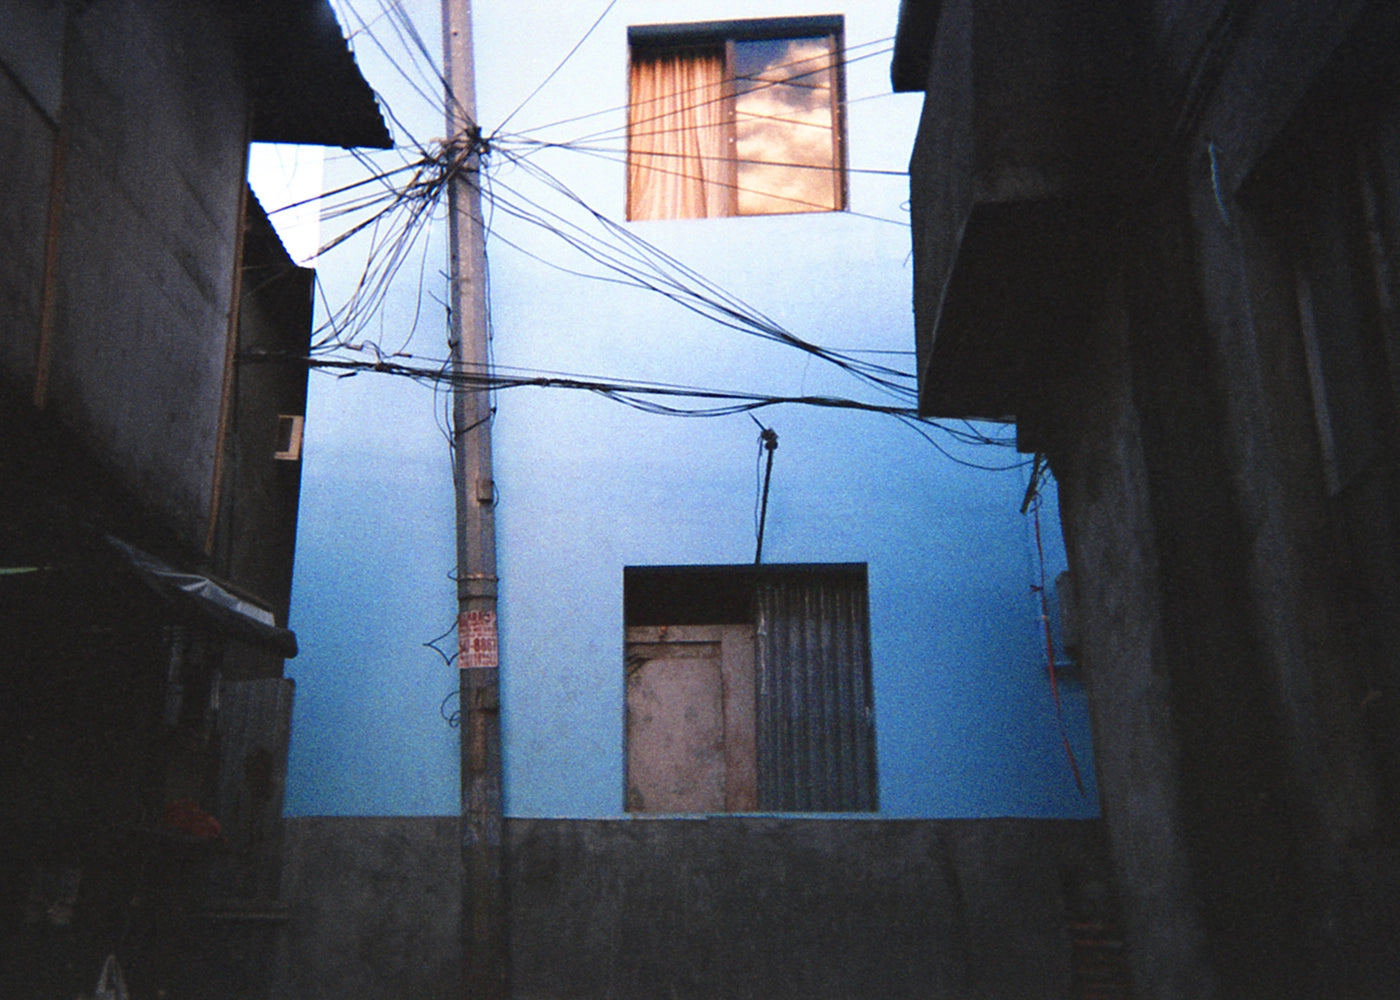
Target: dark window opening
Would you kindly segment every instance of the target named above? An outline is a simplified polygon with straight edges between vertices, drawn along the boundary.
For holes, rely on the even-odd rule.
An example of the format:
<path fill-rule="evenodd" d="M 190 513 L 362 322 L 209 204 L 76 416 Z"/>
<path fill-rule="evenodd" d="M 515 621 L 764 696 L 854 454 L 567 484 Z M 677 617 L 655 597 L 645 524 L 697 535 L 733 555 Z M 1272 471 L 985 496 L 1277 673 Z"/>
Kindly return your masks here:
<path fill-rule="evenodd" d="M 864 564 L 771 566 L 630 567 L 624 573 L 626 641 L 626 805 L 631 812 L 688 813 L 751 811 L 844 812 L 876 810 L 877 795 L 866 573 Z"/>

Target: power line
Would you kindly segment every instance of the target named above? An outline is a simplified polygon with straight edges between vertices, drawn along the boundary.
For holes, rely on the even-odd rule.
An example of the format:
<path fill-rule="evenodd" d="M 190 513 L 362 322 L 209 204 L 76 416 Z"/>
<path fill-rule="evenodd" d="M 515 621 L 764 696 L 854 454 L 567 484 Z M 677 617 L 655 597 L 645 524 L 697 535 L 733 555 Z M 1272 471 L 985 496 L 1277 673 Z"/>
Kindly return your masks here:
<path fill-rule="evenodd" d="M 612 397 L 652 412 L 691 417 L 727 416 L 785 404 L 797 404 L 830 409 L 845 409 L 913 419 L 937 428 L 960 440 L 969 440 L 968 434 L 920 417 L 914 408 L 822 395 L 776 395 L 664 383 L 493 367 L 490 371 L 451 371 L 434 359 L 424 359 L 428 363 L 410 364 L 370 349 L 376 356 L 374 360 L 267 352 L 243 352 L 239 359 L 250 362 L 295 361 L 307 367 L 351 375 L 363 373 L 388 374 L 426 385 L 445 384 L 458 385 L 471 390 L 492 391 L 526 387 L 584 390 Z M 709 405 L 686 406 L 644 402 L 652 398 L 709 401 Z"/>
<path fill-rule="evenodd" d="M 583 274 L 590 277 L 598 277 L 660 294 L 686 309 L 733 330 L 795 347 L 826 360 L 871 384 L 896 396 L 912 398 L 912 386 L 901 385 L 895 379 L 903 374 L 886 374 L 880 367 L 854 359 L 846 359 L 795 337 L 778 328 L 755 322 L 724 303 L 715 301 L 692 289 L 683 287 L 679 290 L 668 289 L 666 279 L 653 279 L 644 274 L 631 271 L 622 263 L 601 258 L 591 253 L 587 246 L 577 246 L 580 252 L 617 272 L 616 276 Z M 554 262 L 532 255 L 553 267 Z"/>
<path fill-rule="evenodd" d="M 248 362 L 293 362 L 346 377 L 369 373 L 404 378 L 425 386 L 449 385 L 476 392 L 493 392 L 522 388 L 585 391 L 653 415 L 693 418 L 716 418 L 755 412 L 772 407 L 794 405 L 821 409 L 853 411 L 895 417 L 958 464 L 989 471 L 1005 471 L 1027 465 L 1028 460 L 995 466 L 971 462 L 950 453 L 931 436 L 935 431 L 960 444 L 1015 449 L 1015 440 L 990 437 L 974 429 L 970 431 L 918 414 L 917 409 L 829 395 L 779 395 L 637 380 L 600 377 L 524 369 L 454 370 L 431 358 L 415 364 L 382 355 L 370 360 L 263 352 L 243 352 L 239 359 Z"/>
<path fill-rule="evenodd" d="M 720 416 L 785 403 L 863 410 L 896 416 L 927 437 L 930 425 L 964 443 L 1005 445 L 1002 441 L 921 420 L 914 409 L 914 375 L 856 356 L 872 352 L 838 352 L 804 340 L 595 209 L 521 151 L 553 145 L 521 136 L 501 135 L 482 146 L 484 169 L 495 153 L 571 203 L 595 229 L 583 228 L 483 169 L 481 190 L 492 215 L 502 211 L 558 239 L 602 271 L 582 270 L 543 258 L 492 229 L 490 237 L 568 273 L 652 291 L 720 325 L 797 349 L 829 363 L 899 401 L 895 404 L 875 404 L 824 396 L 777 397 L 670 386 L 645 385 L 553 375 L 532 375 L 488 381 L 479 387 L 485 392 L 527 385 L 580 388 L 606 395 L 644 411 L 679 416 Z M 362 159 L 372 176 L 330 192 L 347 197 L 326 208 L 326 218 L 369 213 L 327 244 L 327 250 L 362 232 L 372 235 L 367 264 L 350 298 L 318 330 L 311 366 L 349 376 L 364 371 L 389 372 L 441 387 L 450 376 L 441 360 L 431 369 L 398 363 L 421 317 L 427 257 L 419 258 L 417 307 L 408 334 L 398 350 L 386 350 L 371 341 L 355 344 L 438 209 L 446 179 L 456 168 L 462 150 L 441 142 L 432 149 L 417 149 L 417 159 L 382 171 Z M 381 16 L 402 22 L 399 39 L 420 38 L 397 0 L 390 7 L 380 0 Z M 360 347 L 376 354 L 373 362 L 331 357 L 337 352 Z M 375 181 L 383 190 L 360 195 L 359 191 Z M 672 402 L 671 397 L 691 397 L 692 406 Z M 407 183 L 398 178 L 412 170 Z"/>
<path fill-rule="evenodd" d="M 843 356 L 804 341 L 695 272 L 590 207 L 551 174 L 536 165 L 519 161 L 526 171 L 582 208 L 601 229 L 601 235 L 584 229 L 497 180 L 483 190 L 493 211 L 501 211 L 541 228 L 613 273 L 613 280 L 658 292 L 682 305 L 734 329 L 786 343 L 827 360 L 869 382 L 904 395 L 911 393 L 912 375 L 882 365 Z M 358 323 L 378 302 L 441 196 L 443 180 L 452 171 L 451 150 L 443 148 L 434 159 L 423 161 L 408 184 L 376 212 L 330 242 L 331 247 L 366 229 L 388 224 L 391 213 L 407 208 L 407 216 L 399 228 L 373 244 L 366 269 L 350 300 L 327 323 L 339 331 L 333 342 L 321 337 L 319 344 L 343 344 L 354 336 Z M 591 278 L 600 275 L 563 268 Z"/>
<path fill-rule="evenodd" d="M 792 208 L 792 214 L 803 211 L 866 219 L 907 229 L 911 223 L 906 219 L 895 219 L 856 210 L 848 206 L 839 209 L 828 203 L 817 203 L 776 194 L 770 190 L 743 186 L 734 181 L 706 180 L 707 185 L 725 190 L 756 194 L 784 200 L 806 208 Z M 625 166 L 628 162 L 624 152 L 578 147 L 561 147 Z M 894 171 L 858 168 L 844 168 L 844 174 L 868 174 L 888 176 L 907 176 L 907 171 Z M 651 171 L 693 180 L 700 179 L 689 171 L 671 170 L 654 165 L 644 168 Z M 551 144 L 541 143 L 529 152 L 512 156 L 513 161 L 528 160 L 534 151 L 550 148 Z M 770 166 L 787 166 L 779 161 L 743 160 L 740 165 Z M 752 216 L 766 214 L 789 214 L 791 213 L 740 213 Z"/>
<path fill-rule="evenodd" d="M 579 49 L 587 40 L 615 6 L 617 0 L 610 0 L 606 7 L 564 57 L 556 66 L 541 82 L 500 124 L 494 131 L 498 133 L 556 76 Z"/>
<path fill-rule="evenodd" d="M 832 66 L 843 68 L 870 58 L 891 53 L 893 36 L 883 38 L 846 47 L 839 57 L 832 61 Z M 535 135 L 567 125 L 605 116 L 621 114 L 629 110 L 629 104 L 613 106 L 584 114 L 558 120 L 533 127 L 526 135 Z M 625 131 L 624 127 L 615 127 L 599 132 L 576 137 L 574 141 L 586 141 L 611 135 L 620 135 Z M 673 92 L 676 97 L 698 96 L 700 87 Z M 852 57 L 850 53 L 863 49 L 868 49 L 882 44 L 883 48 Z M 498 141 L 501 136 L 499 131 L 492 133 L 492 141 Z"/>
<path fill-rule="evenodd" d="M 629 284 L 659 292 L 690 309 L 733 328 L 797 346 L 886 389 L 909 394 L 912 375 L 880 365 L 841 356 L 803 341 L 628 230 L 622 229 L 582 201 L 561 182 L 539 166 L 517 159 L 525 170 L 577 204 L 604 230 L 602 239 L 495 180 L 483 191 L 493 212 L 499 210 L 533 224 L 560 239 Z M 451 174 L 460 151 L 445 146 L 417 162 L 413 176 L 402 186 L 337 208 L 338 213 L 371 206 L 378 209 L 329 242 L 326 250 L 369 228 L 375 234 L 365 271 L 347 303 L 326 322 L 337 331 L 334 339 L 318 338 L 319 346 L 343 344 L 354 337 L 363 319 L 372 313 L 440 200 L 445 179 Z M 406 213 L 400 223 L 392 223 L 392 216 L 401 210 Z M 378 227 L 390 230 L 381 238 Z M 378 175 L 387 183 L 389 173 Z"/>
<path fill-rule="evenodd" d="M 534 163 L 523 166 L 584 211 L 608 237 L 621 243 L 621 252 L 608 253 L 618 246 L 599 240 L 551 211 L 544 220 L 521 215 L 538 223 L 570 245 L 637 286 L 653 290 L 686 307 L 734 329 L 793 346 L 829 362 L 878 387 L 904 395 L 912 395 L 913 374 L 868 361 L 843 356 L 802 339 L 638 235 L 634 230 L 622 226 L 586 204 L 560 181 Z M 504 203 L 505 210 L 515 212 L 515 205 Z"/>

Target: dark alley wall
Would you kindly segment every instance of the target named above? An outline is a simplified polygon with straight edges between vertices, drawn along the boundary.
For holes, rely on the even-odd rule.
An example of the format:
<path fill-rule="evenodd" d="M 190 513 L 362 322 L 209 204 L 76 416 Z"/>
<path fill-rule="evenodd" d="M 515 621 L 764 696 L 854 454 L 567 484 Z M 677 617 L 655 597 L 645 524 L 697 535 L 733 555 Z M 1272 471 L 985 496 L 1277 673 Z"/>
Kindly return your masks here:
<path fill-rule="evenodd" d="M 1111 910 L 1104 850 L 1098 821 L 969 820 L 904 821 L 718 817 L 645 820 L 508 820 L 506 826 L 511 948 L 510 995 L 515 998 L 794 998 L 1007 997 L 1063 1000 L 1073 986 L 1071 924 L 1096 922 Z M 280 962 L 278 998 L 431 998 L 457 995 L 459 869 L 455 818 L 322 818 L 288 819 L 283 889 L 290 911 Z"/>
<path fill-rule="evenodd" d="M 1400 673 L 1400 540 L 1397 535 L 1400 255 L 1400 19 L 1393 4 L 1355 0 L 1073 5 L 1050 31 L 1000 32 L 1007 4 L 967 2 L 971 31 L 948 17 L 960 5 L 907 0 L 895 84 L 926 91 L 930 110 L 946 104 L 948 88 L 985 83 L 968 119 L 925 114 L 910 169 L 923 408 L 942 417 L 1014 414 L 1021 450 L 1045 454 L 1058 482 L 1084 679 L 1094 724 L 1096 771 L 1139 1000 L 1393 995 L 1400 973 L 1392 944 L 1400 918 L 1389 890 L 1400 862 Z M 1035 72 L 1088 45 L 1123 59 L 1107 67 L 1117 103 L 1050 91 Z M 948 150 L 972 150 L 972 204 L 946 180 Z M 1034 191 L 983 182 L 1031 170 L 1045 183 Z M 1072 127 L 1048 136 L 1022 127 L 1040 119 Z"/>
<path fill-rule="evenodd" d="M 24 298 L 4 310 L 7 338 L 17 349 L 1 355 L 4 379 L 94 446 L 116 469 L 125 486 L 159 513 L 191 548 L 201 544 L 209 510 L 247 137 L 246 80 L 228 13 L 215 4 L 159 5 L 121 1 L 61 16 L 62 5 L 25 5 L 12 16 L 33 30 L 28 52 L 53 94 L 48 108 L 20 93 L 0 95 L 17 124 L 4 150 L 26 207 L 9 209 L 23 224 L 0 230 L 0 244 L 17 251 L 6 257 L 4 287 L 24 290 Z"/>

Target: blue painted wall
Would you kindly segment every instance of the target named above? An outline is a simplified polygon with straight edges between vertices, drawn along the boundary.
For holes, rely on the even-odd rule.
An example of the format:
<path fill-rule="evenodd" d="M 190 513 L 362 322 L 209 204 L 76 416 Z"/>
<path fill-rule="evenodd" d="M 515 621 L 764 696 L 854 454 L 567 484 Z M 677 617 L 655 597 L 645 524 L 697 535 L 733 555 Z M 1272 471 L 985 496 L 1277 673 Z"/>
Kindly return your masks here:
<path fill-rule="evenodd" d="M 1008 466 L 1024 460 L 1011 449 L 966 446 L 931 431 L 950 456 L 889 416 L 787 405 L 756 414 L 779 434 L 764 548 L 767 562 L 867 562 L 882 816 L 1086 816 L 1096 811 L 1083 691 L 1063 684 L 1064 720 L 1090 789 L 1076 790 L 1053 706 L 1033 585 L 1041 572 L 1032 523 L 1019 512 L 1029 470 L 985 471 L 957 463 Z M 644 414 L 583 391 L 519 388 L 498 393 L 495 445 L 507 814 L 537 817 L 620 816 L 623 798 L 622 574 L 627 565 L 751 562 L 754 553 L 759 429 L 748 415 L 692 420 Z M 312 378 L 293 622 L 304 652 L 288 667 L 298 686 L 287 803 L 290 814 L 431 814 L 457 811 L 457 736 L 438 711 L 457 677 L 426 643 L 452 625 L 452 494 L 439 397 L 417 385 L 367 373 L 351 379 Z M 864 0 L 846 14 L 850 213 L 634 224 L 629 228 L 805 339 L 847 351 L 912 351 L 907 178 L 859 171 L 903 171 L 912 143 L 920 99 L 889 93 L 888 64 L 898 0 Z M 499 366 L 790 395 L 834 394 L 882 403 L 890 401 L 820 360 L 713 324 L 650 292 L 573 276 L 543 262 L 595 270 L 551 235 L 495 210 L 489 244 L 494 356 Z M 769 0 L 734 3 L 619 0 L 548 85 L 520 107 L 608 5 L 521 0 L 475 0 L 479 115 L 488 132 L 513 113 L 507 131 L 559 140 L 622 126 L 626 96 L 627 24 L 823 13 Z M 432 92 L 384 17 L 354 42 L 364 72 L 417 139 L 441 135 L 441 114 L 407 79 Z M 425 244 L 425 298 L 414 262 L 364 337 L 398 349 L 424 300 L 409 352 L 441 358 L 440 225 Z M 555 148 L 530 158 L 607 216 L 621 219 L 625 169 L 615 159 Z M 504 137 L 487 170 L 496 196 L 564 211 L 565 203 L 509 158 L 518 141 Z M 366 252 L 361 239 L 318 263 L 331 303 L 348 293 Z M 1065 565 L 1051 493 L 1043 516 L 1047 577 Z M 438 4 L 407 4 L 430 52 L 438 53 Z M 330 158 L 326 186 L 357 176 L 355 160 Z M 864 355 L 908 368 L 909 354 Z M 544 133 L 539 125 L 606 112 Z"/>

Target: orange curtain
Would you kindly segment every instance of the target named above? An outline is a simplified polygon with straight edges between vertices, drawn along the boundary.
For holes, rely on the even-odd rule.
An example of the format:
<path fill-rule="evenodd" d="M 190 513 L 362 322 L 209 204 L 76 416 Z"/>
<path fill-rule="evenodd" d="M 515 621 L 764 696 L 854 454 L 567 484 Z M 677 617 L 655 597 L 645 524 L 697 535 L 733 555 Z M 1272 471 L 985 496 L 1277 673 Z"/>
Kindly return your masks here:
<path fill-rule="evenodd" d="M 634 53 L 630 75 L 627 216 L 632 220 L 715 217 L 734 214 L 734 182 L 729 119 L 723 78 L 724 62 L 723 53 L 691 50 L 678 53 Z"/>

